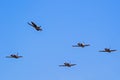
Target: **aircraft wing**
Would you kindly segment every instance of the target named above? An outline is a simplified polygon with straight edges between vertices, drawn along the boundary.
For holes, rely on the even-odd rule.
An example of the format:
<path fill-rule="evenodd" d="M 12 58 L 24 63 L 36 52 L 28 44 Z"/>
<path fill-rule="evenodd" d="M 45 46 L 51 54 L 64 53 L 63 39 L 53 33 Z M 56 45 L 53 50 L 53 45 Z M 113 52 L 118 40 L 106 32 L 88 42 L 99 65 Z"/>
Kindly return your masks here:
<path fill-rule="evenodd" d="M 71 66 L 75 66 L 77 64 L 71 64 Z"/>
<path fill-rule="evenodd" d="M 20 58 L 24 56 L 18 56 Z"/>
<path fill-rule="evenodd" d="M 29 25 L 32 26 L 33 26 L 33 25 L 28 22 Z"/>
<path fill-rule="evenodd" d="M 29 24 L 29 25 L 35 28 L 37 28 L 37 25 L 33 22 L 27 24 Z M 32 24 L 31 25 L 31 23 L 32 23 Z"/>
<path fill-rule="evenodd" d="M 80 47 L 77 45 L 72 45 L 72 47 Z"/>
<path fill-rule="evenodd" d="M 90 46 L 90 44 L 86 44 L 83 46 Z"/>
<path fill-rule="evenodd" d="M 65 65 L 58 65 L 61 67 L 65 67 Z"/>
<path fill-rule="evenodd" d="M 110 50 L 113 51 L 118 51 L 116 50 Z"/>
<path fill-rule="evenodd" d="M 8 56 L 5 57 L 8 58 L 12 58 L 14 57 Z"/>
<path fill-rule="evenodd" d="M 33 22 L 31 20 L 31 22 L 34 28 L 35 27 L 36 29 L 37 25 Z"/>
<path fill-rule="evenodd" d="M 98 52 L 105 52 L 107 51 L 101 50 Z"/>

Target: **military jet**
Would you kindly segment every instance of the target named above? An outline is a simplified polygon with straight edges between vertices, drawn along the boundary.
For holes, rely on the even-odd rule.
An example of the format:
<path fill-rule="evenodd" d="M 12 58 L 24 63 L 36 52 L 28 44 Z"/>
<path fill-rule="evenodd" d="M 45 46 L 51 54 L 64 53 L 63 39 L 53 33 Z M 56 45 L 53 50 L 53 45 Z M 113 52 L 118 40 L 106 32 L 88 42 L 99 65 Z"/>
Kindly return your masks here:
<path fill-rule="evenodd" d="M 99 52 L 109 52 L 107 53 L 113 52 L 118 50 L 112 50 L 109 48 L 104 48 L 104 50 L 100 50 Z"/>
<path fill-rule="evenodd" d="M 36 25 L 35 23 L 31 21 L 31 23 L 28 23 L 29 25 L 33 27 L 38 31 L 42 31 L 42 30 L 41 26 Z"/>
<path fill-rule="evenodd" d="M 77 43 L 77 45 L 73 45 L 72 47 L 82 47 L 83 48 L 87 46 L 90 46 L 90 44 L 86 44 L 82 43 L 78 42 L 80 43 Z"/>
<path fill-rule="evenodd" d="M 6 58 L 13 58 L 17 59 L 22 57 L 24 56 L 19 56 L 18 53 L 16 54 L 11 54 L 10 56 L 6 56 Z"/>
<path fill-rule="evenodd" d="M 61 67 L 68 67 L 75 66 L 77 64 L 73 64 L 65 62 L 63 65 L 58 65 Z"/>

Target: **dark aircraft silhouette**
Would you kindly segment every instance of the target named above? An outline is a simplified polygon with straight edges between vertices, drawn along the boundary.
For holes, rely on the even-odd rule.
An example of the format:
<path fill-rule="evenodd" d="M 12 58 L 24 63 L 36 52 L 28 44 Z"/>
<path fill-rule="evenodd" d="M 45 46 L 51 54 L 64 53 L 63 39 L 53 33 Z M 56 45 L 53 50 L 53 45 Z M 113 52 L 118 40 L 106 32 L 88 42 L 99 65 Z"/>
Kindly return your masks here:
<path fill-rule="evenodd" d="M 78 42 L 80 43 L 77 43 L 77 45 L 73 45 L 72 47 L 80 47 L 84 48 L 86 46 L 90 46 L 90 44 L 86 44 L 82 43 Z"/>
<path fill-rule="evenodd" d="M 36 25 L 35 23 L 31 21 L 31 23 L 28 23 L 29 25 L 33 27 L 38 31 L 42 31 L 42 30 L 41 26 Z"/>
<path fill-rule="evenodd" d="M 77 64 L 73 64 L 65 62 L 63 65 L 58 65 L 61 67 L 68 67 L 75 66 Z"/>
<path fill-rule="evenodd" d="M 17 59 L 22 57 L 24 56 L 18 56 L 18 52 L 17 54 L 11 54 L 10 56 L 6 56 L 6 58 L 13 58 Z"/>
<path fill-rule="evenodd" d="M 118 50 L 112 50 L 109 48 L 104 48 L 104 50 L 100 50 L 99 52 L 109 52 L 107 53 L 113 52 Z"/>

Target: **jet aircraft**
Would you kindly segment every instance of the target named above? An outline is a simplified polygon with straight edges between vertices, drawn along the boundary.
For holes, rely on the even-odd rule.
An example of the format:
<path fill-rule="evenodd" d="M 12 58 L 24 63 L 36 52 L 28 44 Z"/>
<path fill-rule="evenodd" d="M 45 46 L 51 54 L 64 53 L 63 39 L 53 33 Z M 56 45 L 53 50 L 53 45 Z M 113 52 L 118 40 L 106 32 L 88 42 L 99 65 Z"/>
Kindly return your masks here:
<path fill-rule="evenodd" d="M 118 50 L 112 50 L 109 48 L 104 48 L 104 50 L 100 50 L 99 52 L 109 52 L 107 53 L 113 52 Z"/>
<path fill-rule="evenodd" d="M 41 26 L 36 25 L 35 23 L 31 21 L 31 23 L 28 23 L 29 25 L 33 27 L 38 31 L 42 31 L 42 30 Z"/>
<path fill-rule="evenodd" d="M 10 56 L 6 56 L 6 58 L 13 58 L 17 59 L 22 57 L 24 56 L 19 56 L 18 53 L 16 54 L 11 54 Z"/>
<path fill-rule="evenodd" d="M 75 66 L 77 64 L 73 64 L 65 62 L 63 65 L 58 65 L 61 67 L 68 67 Z"/>
<path fill-rule="evenodd" d="M 86 44 L 82 43 L 78 42 L 80 43 L 77 43 L 77 45 L 73 45 L 72 47 L 82 47 L 83 48 L 87 46 L 90 46 L 90 44 Z"/>

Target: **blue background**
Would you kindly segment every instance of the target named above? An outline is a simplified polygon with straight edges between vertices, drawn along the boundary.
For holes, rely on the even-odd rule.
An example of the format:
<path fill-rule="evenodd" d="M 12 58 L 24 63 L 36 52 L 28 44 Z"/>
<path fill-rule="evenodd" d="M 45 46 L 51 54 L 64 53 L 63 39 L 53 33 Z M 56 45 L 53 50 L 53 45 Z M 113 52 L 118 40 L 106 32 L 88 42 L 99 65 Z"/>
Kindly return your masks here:
<path fill-rule="evenodd" d="M 0 33 L 0 80 L 120 80 L 120 57 L 119 50 L 120 40 L 119 36 L 120 30 L 120 0 L 18 0 L 1 0 L 0 5 Z M 42 32 L 37 31 L 26 23 L 31 21 L 33 21 L 37 24 L 42 26 L 43 30 Z M 74 48 L 71 46 L 79 42 L 83 42 L 88 43 L 92 46 L 83 48 Z M 4 57 L 17 52 L 24 57 L 23 58 L 17 59 L 6 58 Z M 70 68 L 62 67 L 57 66 L 65 62 L 69 62 L 77 64 L 76 66 Z M 113 49 L 117 49 L 118 51 L 111 53 L 101 53 L 97 51 L 104 49 L 106 47 Z"/>

